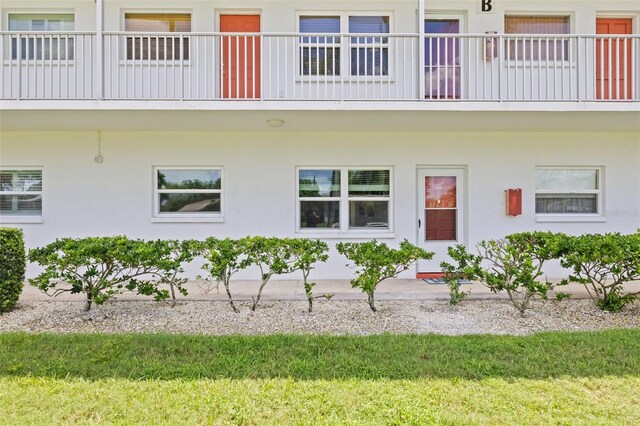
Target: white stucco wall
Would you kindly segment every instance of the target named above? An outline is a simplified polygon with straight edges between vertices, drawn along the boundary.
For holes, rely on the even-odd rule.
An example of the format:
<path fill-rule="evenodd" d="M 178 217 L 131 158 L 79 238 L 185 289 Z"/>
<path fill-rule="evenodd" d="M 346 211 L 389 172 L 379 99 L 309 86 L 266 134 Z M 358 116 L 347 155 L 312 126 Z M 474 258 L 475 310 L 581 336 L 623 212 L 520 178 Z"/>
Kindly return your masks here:
<path fill-rule="evenodd" d="M 511 133 L 401 132 L 379 133 L 349 132 L 197 132 L 101 132 L 103 164 L 94 163 L 97 147 L 97 132 L 3 132 L 0 139 L 0 165 L 5 166 L 41 166 L 43 171 L 43 222 L 38 224 L 17 224 L 24 229 L 29 247 L 45 244 L 57 238 L 120 234 L 142 238 L 204 238 L 211 235 L 238 237 L 248 235 L 295 236 L 296 166 L 388 166 L 393 168 L 393 236 L 376 236 L 393 245 L 406 238 L 414 243 L 417 239 L 417 166 L 459 165 L 467 168 L 466 244 L 471 245 L 480 240 L 525 230 L 550 230 L 574 233 L 619 231 L 634 232 L 640 225 L 640 136 L 636 133 Z M 224 223 L 152 223 L 152 172 L 154 166 L 200 166 L 224 167 Z M 539 223 L 534 212 L 536 166 L 603 166 L 604 221 Z M 523 188 L 523 216 L 507 217 L 504 211 L 504 191 L 508 188 Z M 334 254 L 327 265 L 318 268 L 318 276 L 325 278 L 349 278 L 343 257 Z M 351 238 L 346 234 L 343 239 L 330 238 L 330 243 Z"/>

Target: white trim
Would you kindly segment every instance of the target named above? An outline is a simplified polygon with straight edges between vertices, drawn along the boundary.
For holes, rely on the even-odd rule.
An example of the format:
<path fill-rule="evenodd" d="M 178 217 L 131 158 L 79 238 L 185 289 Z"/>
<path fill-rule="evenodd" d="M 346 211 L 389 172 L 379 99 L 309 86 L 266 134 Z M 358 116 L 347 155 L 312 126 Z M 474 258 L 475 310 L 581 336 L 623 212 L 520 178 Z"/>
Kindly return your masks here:
<path fill-rule="evenodd" d="M 25 223 L 23 224 L 36 223 L 43 223 L 43 219 L 42 216 L 14 216 L 0 215 L 0 224 L 20 224 Z"/>
<path fill-rule="evenodd" d="M 41 209 L 39 215 L 35 214 L 26 215 L 14 214 L 8 214 L 0 212 L 0 223 L 42 223 L 43 219 L 45 181 L 43 167 L 39 166 L 20 166 L 2 165 L 0 168 L 0 172 L 5 171 L 14 171 L 18 172 L 31 171 L 40 171 L 42 189 L 39 191 L 4 191 L 0 190 L 0 195 L 10 196 L 15 195 L 19 196 L 22 195 L 40 196 L 41 200 Z"/>
<path fill-rule="evenodd" d="M 605 209 L 605 166 L 592 166 L 586 165 L 584 166 L 535 166 L 534 174 L 534 178 L 537 182 L 537 172 L 540 170 L 595 170 L 597 173 L 597 189 L 591 190 L 538 190 L 536 181 L 534 188 L 534 213 L 536 218 L 536 222 L 606 222 Z M 536 213 L 537 194 L 558 194 L 559 196 L 566 195 L 581 194 L 596 195 L 596 205 L 597 213 Z"/>
<path fill-rule="evenodd" d="M 370 81 L 374 83 L 382 81 L 386 83 L 393 82 L 397 76 L 393 76 L 394 67 L 391 62 L 394 58 L 394 46 L 389 37 L 397 36 L 394 32 L 394 10 L 361 11 L 355 10 L 325 10 L 319 11 L 297 9 L 295 15 L 295 25 L 296 33 L 301 34 L 300 27 L 300 18 L 304 16 L 333 17 L 339 17 L 339 33 L 343 35 L 338 43 L 323 43 L 329 47 L 334 46 L 340 50 L 340 60 L 339 64 L 340 74 L 336 75 L 305 75 L 301 73 L 302 67 L 300 53 L 301 49 L 306 46 L 315 47 L 322 47 L 322 43 L 302 43 L 298 40 L 303 36 L 297 38 L 296 55 L 296 83 L 309 84 L 320 82 L 342 81 L 346 82 L 361 81 L 365 82 Z M 385 42 L 367 44 L 351 43 L 351 34 L 349 30 L 349 21 L 350 17 L 386 17 L 389 21 L 389 33 L 380 33 L 380 37 L 389 36 Z M 360 75 L 351 73 L 351 49 L 357 47 L 387 49 L 387 74 Z M 356 32 L 352 37 L 361 37 Z"/>
<path fill-rule="evenodd" d="M 224 188 L 225 182 L 223 166 L 152 166 L 152 193 L 151 222 L 158 223 L 171 223 L 169 222 L 182 223 L 217 222 L 224 222 L 224 207 L 225 203 L 224 196 L 225 192 Z M 158 190 L 157 173 L 160 170 L 186 170 L 219 171 L 221 182 L 220 189 L 210 190 Z M 202 213 L 161 213 L 159 210 L 159 195 L 162 193 L 203 193 L 220 194 L 220 212 Z"/>
<path fill-rule="evenodd" d="M 393 166 L 296 166 L 295 171 L 295 232 L 309 238 L 392 238 L 394 234 L 394 213 L 395 209 L 394 198 L 395 193 L 394 170 Z M 340 197 L 299 197 L 299 174 L 300 170 L 340 170 Z M 349 191 L 348 172 L 354 170 L 383 171 L 389 171 L 389 197 L 349 197 Z M 349 205 L 350 201 L 380 201 L 388 203 L 387 218 L 387 227 L 377 231 L 372 228 L 349 228 Z M 340 228 L 301 228 L 301 212 L 300 205 L 301 201 L 311 201 L 326 202 L 330 201 L 339 202 L 339 220 Z"/>

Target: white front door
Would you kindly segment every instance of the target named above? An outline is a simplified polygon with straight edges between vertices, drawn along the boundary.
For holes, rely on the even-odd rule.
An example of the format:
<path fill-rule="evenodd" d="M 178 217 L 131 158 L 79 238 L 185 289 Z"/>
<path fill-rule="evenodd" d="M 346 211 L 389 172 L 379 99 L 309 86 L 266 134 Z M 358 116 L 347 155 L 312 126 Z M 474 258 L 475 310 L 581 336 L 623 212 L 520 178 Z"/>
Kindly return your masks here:
<path fill-rule="evenodd" d="M 440 262 L 448 260 L 447 248 L 455 244 L 464 244 L 465 228 L 465 168 L 418 168 L 418 243 L 423 249 L 436 253 L 431 261 L 422 261 L 418 263 L 418 273 L 437 272 L 441 271 Z"/>

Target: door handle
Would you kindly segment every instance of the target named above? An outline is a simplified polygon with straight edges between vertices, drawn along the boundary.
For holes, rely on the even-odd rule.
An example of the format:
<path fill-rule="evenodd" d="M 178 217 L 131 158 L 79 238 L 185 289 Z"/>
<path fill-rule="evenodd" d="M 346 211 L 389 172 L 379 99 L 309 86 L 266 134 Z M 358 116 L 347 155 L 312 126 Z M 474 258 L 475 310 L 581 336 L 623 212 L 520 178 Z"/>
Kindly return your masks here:
<path fill-rule="evenodd" d="M 418 227 L 421 228 L 421 221 L 422 220 L 418 219 Z"/>

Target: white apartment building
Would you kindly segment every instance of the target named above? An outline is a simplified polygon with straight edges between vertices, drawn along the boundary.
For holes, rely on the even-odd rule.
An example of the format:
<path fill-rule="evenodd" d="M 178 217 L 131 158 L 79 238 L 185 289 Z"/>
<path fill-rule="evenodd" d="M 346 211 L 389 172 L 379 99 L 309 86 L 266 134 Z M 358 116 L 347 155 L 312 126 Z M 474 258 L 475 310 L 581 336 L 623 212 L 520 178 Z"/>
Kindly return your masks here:
<path fill-rule="evenodd" d="M 476 242 L 526 230 L 550 230 L 570 233 L 633 232 L 640 227 L 640 10 L 638 0 L 321 0 L 3 0 L 0 6 L 0 225 L 23 228 L 30 248 L 58 238 L 122 234 L 138 238 L 198 238 L 254 235 L 320 238 L 330 243 L 374 239 L 396 245 L 404 238 L 438 254 L 433 261 L 420 263 L 403 278 L 437 272 L 449 245 L 460 243 L 472 247 Z M 350 278 L 344 259 L 334 252 L 328 263 L 318 268 L 317 278 Z"/>

